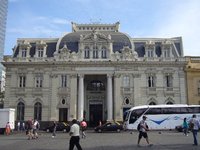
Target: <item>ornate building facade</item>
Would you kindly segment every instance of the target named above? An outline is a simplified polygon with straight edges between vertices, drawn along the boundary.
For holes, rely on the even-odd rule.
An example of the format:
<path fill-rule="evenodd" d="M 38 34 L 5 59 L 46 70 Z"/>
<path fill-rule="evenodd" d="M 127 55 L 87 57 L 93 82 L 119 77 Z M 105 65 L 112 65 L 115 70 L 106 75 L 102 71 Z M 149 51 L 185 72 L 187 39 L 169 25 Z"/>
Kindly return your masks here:
<path fill-rule="evenodd" d="M 57 120 L 62 121 L 69 121 L 74 118 L 81 120 L 85 118 L 91 125 L 95 125 L 100 121 L 114 120 L 123 121 L 123 114 L 128 108 L 139 105 L 152 104 L 185 104 L 187 101 L 185 76 L 184 67 L 186 63 L 183 53 L 182 41 L 181 37 L 171 38 L 132 38 L 128 35 L 119 31 L 119 22 L 112 24 L 80 24 L 72 23 L 72 32 L 65 35 L 59 38 L 28 38 L 18 39 L 12 55 L 8 57 L 3 64 L 6 68 L 6 82 L 5 107 L 14 107 L 17 111 L 16 120 L 26 120 L 32 118 L 36 118 L 43 121 Z"/>
<path fill-rule="evenodd" d="M 186 73 L 187 89 L 187 97 L 188 95 L 187 99 L 188 101 L 187 103 L 191 105 L 195 105 L 193 104 L 199 105 L 200 103 L 200 57 L 186 57 L 188 64 L 186 66 L 186 70 L 185 68 Z"/>

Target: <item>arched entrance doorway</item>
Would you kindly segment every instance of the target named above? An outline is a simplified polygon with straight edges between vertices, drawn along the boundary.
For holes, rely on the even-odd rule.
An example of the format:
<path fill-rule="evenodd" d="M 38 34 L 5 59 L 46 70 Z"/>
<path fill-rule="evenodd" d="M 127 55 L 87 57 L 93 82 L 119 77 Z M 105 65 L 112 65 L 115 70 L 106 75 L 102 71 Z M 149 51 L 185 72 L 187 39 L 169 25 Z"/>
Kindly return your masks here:
<path fill-rule="evenodd" d="M 84 114 L 86 119 L 89 123 L 89 126 L 93 127 L 98 125 L 99 123 L 99 121 L 104 121 L 105 116 L 105 112 L 104 110 L 106 102 L 106 87 L 105 83 L 106 81 L 106 76 L 101 75 L 97 75 L 93 76 L 94 75 L 89 75 L 87 76 L 86 77 L 86 107 L 85 114 Z"/>

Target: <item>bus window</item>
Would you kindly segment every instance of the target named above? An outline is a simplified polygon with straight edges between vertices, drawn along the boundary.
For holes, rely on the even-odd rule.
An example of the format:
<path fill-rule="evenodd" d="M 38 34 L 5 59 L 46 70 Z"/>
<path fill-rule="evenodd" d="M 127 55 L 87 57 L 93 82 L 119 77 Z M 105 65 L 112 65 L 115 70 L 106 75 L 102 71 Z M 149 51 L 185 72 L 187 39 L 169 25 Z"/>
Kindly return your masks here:
<path fill-rule="evenodd" d="M 147 114 L 151 114 L 156 115 L 159 114 L 157 115 L 162 114 L 161 109 L 162 108 L 151 108 L 145 113 Z"/>
<path fill-rule="evenodd" d="M 200 113 L 200 107 L 188 107 L 188 112 L 191 113 Z"/>
<path fill-rule="evenodd" d="M 172 112 L 171 108 L 162 108 L 162 113 L 165 114 L 172 114 Z"/>
<path fill-rule="evenodd" d="M 187 107 L 182 107 L 180 108 L 181 112 L 181 113 L 186 114 L 189 112 Z"/>

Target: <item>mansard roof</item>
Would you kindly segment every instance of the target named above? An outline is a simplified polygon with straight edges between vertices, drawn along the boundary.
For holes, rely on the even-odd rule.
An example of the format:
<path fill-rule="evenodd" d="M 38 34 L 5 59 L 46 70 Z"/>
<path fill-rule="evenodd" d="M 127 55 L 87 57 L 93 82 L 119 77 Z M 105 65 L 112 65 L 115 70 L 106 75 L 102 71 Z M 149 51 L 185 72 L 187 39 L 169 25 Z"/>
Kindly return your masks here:
<path fill-rule="evenodd" d="M 34 57 L 36 50 L 37 44 L 41 42 L 41 41 L 45 43 L 42 44 L 46 44 L 46 57 L 54 57 L 54 52 L 58 51 L 64 47 L 65 44 L 71 53 L 74 52 L 78 53 L 79 49 L 79 44 L 82 36 L 83 37 L 88 37 L 88 35 L 96 34 L 95 32 L 104 38 L 105 36 L 105 40 L 112 43 L 112 49 L 114 53 L 117 52 L 121 53 L 124 48 L 124 47 L 128 47 L 134 51 L 138 53 L 138 57 L 144 57 L 145 55 L 145 46 L 149 44 L 151 46 L 152 42 L 155 48 L 155 52 L 158 57 L 160 57 L 162 53 L 162 46 L 169 45 L 172 47 L 172 53 L 174 57 L 179 57 L 183 56 L 183 52 L 182 41 L 181 37 L 169 38 L 132 38 L 128 35 L 124 33 L 118 31 L 119 29 L 119 22 L 118 22 L 114 24 L 80 24 L 72 23 L 72 32 L 68 33 L 63 36 L 59 38 L 33 38 L 29 39 L 29 38 L 18 39 L 17 44 L 14 49 L 13 56 L 14 57 L 18 57 L 20 46 L 20 44 L 24 45 L 29 44 L 30 49 L 29 54 L 30 57 Z"/>

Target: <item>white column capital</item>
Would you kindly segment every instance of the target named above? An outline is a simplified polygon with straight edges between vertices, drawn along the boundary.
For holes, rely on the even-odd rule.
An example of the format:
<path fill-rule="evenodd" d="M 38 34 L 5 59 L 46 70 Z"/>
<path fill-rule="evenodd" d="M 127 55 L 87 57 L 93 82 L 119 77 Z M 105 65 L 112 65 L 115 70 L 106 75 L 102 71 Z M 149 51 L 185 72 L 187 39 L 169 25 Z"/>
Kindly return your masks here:
<path fill-rule="evenodd" d="M 113 76 L 113 74 L 107 74 L 107 78 L 112 78 Z"/>
<path fill-rule="evenodd" d="M 80 78 L 84 78 L 84 74 L 78 74 L 79 79 Z"/>

